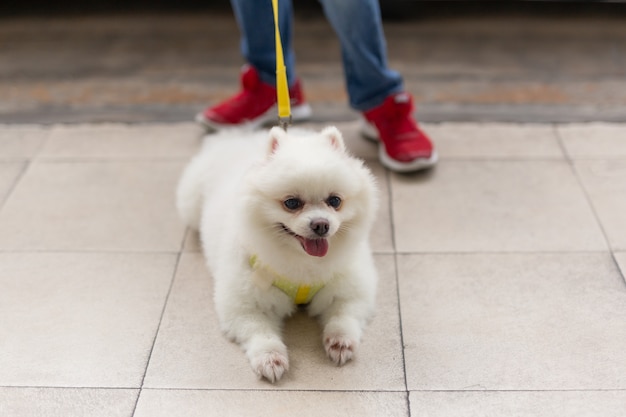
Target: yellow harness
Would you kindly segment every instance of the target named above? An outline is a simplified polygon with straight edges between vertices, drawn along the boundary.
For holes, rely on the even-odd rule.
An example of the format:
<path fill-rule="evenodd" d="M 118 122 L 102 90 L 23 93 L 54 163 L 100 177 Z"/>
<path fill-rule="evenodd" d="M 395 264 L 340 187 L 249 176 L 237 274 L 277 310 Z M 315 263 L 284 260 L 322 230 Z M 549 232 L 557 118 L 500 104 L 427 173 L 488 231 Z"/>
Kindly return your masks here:
<path fill-rule="evenodd" d="M 323 282 L 307 285 L 296 283 L 285 277 L 280 275 L 275 272 L 270 270 L 272 274 L 277 278 L 272 281 L 272 286 L 273 286 L 279 289 L 289 297 L 291 298 L 296 305 L 302 305 L 310 303 L 314 297 L 325 285 Z M 249 259 L 249 264 L 252 269 L 257 270 L 260 266 L 258 262 L 258 257 L 255 255 L 251 255 Z"/>

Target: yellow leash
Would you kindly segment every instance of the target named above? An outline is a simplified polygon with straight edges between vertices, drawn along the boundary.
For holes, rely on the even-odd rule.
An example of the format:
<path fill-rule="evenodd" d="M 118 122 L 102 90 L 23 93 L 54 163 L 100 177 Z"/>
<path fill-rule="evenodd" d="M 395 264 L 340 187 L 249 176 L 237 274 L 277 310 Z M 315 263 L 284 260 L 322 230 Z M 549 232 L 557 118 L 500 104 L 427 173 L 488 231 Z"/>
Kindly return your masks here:
<path fill-rule="evenodd" d="M 276 54 L 276 86 L 277 94 L 278 116 L 280 126 L 286 131 L 288 126 L 291 122 L 291 113 L 290 102 L 286 72 L 286 68 L 284 62 L 283 52 L 279 28 L 278 11 L 278 0 L 272 0 L 272 3 L 274 15 Z"/>

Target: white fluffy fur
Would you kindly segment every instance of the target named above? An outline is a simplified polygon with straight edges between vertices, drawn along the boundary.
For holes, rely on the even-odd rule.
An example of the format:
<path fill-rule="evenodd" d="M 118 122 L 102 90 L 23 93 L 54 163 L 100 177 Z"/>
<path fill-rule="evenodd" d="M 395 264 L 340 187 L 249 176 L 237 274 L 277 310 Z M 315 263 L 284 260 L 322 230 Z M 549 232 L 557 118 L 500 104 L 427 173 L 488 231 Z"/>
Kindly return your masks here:
<path fill-rule="evenodd" d="M 207 138 L 202 151 L 190 162 L 181 179 L 177 193 L 177 207 L 182 218 L 190 226 L 199 230 L 208 266 L 214 278 L 216 308 L 224 333 L 242 346 L 255 373 L 273 382 L 279 380 L 289 367 L 287 349 L 281 338 L 282 320 L 296 310 L 293 300 L 271 284 L 276 273 L 300 283 L 326 282 L 307 307 L 310 315 L 318 317 L 323 327 L 323 344 L 330 359 L 339 366 L 351 359 L 374 307 L 377 276 L 368 242 L 368 238 L 377 207 L 377 192 L 373 177 L 361 161 L 348 154 L 339 131 L 331 126 L 320 133 L 290 130 L 288 134 L 278 128 L 265 132 L 248 133 L 238 132 L 224 133 Z M 282 224 L 299 236 L 317 238 L 311 228 L 311 219 L 321 219 L 328 221 L 328 251 L 325 256 L 310 256 L 298 239 L 283 229 Z M 297 212 L 286 209 L 282 203 L 289 197 L 298 197 L 306 203 Z M 338 195 L 343 201 L 338 210 L 326 203 L 330 195 Z M 257 268 L 250 266 L 250 255 L 257 255 Z"/>

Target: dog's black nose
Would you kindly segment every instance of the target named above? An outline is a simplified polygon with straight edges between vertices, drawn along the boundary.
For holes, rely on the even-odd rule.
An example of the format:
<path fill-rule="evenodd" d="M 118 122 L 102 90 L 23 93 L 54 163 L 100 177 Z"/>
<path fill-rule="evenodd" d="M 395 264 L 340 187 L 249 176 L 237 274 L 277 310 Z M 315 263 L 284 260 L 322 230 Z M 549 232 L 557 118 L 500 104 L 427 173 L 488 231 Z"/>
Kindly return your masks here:
<path fill-rule="evenodd" d="M 310 228 L 319 236 L 323 236 L 327 234 L 329 230 L 329 224 L 328 220 L 322 218 L 319 218 L 311 220 L 310 224 Z"/>

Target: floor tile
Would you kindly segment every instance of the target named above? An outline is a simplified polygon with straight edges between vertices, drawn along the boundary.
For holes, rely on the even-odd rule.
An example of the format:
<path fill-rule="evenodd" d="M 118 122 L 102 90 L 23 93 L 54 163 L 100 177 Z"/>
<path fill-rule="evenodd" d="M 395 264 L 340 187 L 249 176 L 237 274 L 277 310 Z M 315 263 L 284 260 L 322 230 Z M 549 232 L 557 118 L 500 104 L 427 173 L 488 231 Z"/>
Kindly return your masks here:
<path fill-rule="evenodd" d="M 65 389 L 43 388 L 0 388 L 0 415 L 4 416 L 21 417 L 39 416 L 54 417 L 128 417 L 132 415 L 139 390 L 105 389 Z"/>
<path fill-rule="evenodd" d="M 160 254 L 40 253 L 0 253 L 0 315 L 3 319 L 0 328 L 2 351 L 0 358 L 0 386 L 111 387 L 139 387 L 142 379 L 174 270 L 176 255 Z"/>
<path fill-rule="evenodd" d="M 408 416 L 406 394 L 393 392 L 382 393 L 378 392 L 293 392 L 279 391 L 275 392 L 255 391 L 203 391 L 145 390 L 141 393 L 135 417 L 168 417 L 176 415 L 183 415 L 187 417 L 231 417 L 247 416 L 264 417 L 287 416 L 318 417 L 316 416 L 341 417 L 348 416 L 397 417 Z"/>
<path fill-rule="evenodd" d="M 0 160 L 11 159 L 26 159 L 34 157 L 50 133 L 50 128 L 36 125 L 4 125 L 0 124 Z"/>
<path fill-rule="evenodd" d="M 24 168 L 24 163 L 15 162 L 11 163 L 7 162 L 0 162 L 0 209 L 9 193 L 14 186 L 20 174 Z"/>
<path fill-rule="evenodd" d="M 40 157 L 47 158 L 73 159 L 80 158 L 96 159 L 107 158 L 119 159 L 174 158 L 187 158 L 194 154 L 199 148 L 204 131 L 197 124 L 189 123 L 161 124 L 133 124 L 108 124 L 57 125 L 52 129 L 50 137 L 41 150 Z"/>
<path fill-rule="evenodd" d="M 564 157 L 556 136 L 554 126 L 547 124 L 514 124 L 492 123 L 444 123 L 423 125 L 433 141 L 441 158 L 485 159 L 506 158 L 555 158 L 560 159 Z"/>
<path fill-rule="evenodd" d="M 626 391 L 593 391 L 587 392 L 575 391 L 571 392 L 555 391 L 545 392 L 410 392 L 411 416 L 416 417 L 471 417 L 494 416 L 521 417 L 619 417 L 623 416 L 626 403 Z"/>
<path fill-rule="evenodd" d="M 174 205 L 175 187 L 183 167 L 183 162 L 122 162 L 69 163 L 34 163 L 24 175 L 0 213 L 0 249 L 23 250 L 121 250 L 144 251 L 179 251 L 185 229 L 178 217 Z"/>
<path fill-rule="evenodd" d="M 561 138 L 563 144 L 569 156 L 576 159 L 593 158 L 626 158 L 626 124 L 598 123 L 587 123 L 585 124 L 567 124 L 558 126 L 558 132 Z"/>
<path fill-rule="evenodd" d="M 616 250 L 626 250 L 626 158 L 619 160 L 609 160 L 585 161 L 579 160 L 575 162 L 575 167 L 606 234 L 611 247 Z"/>
<path fill-rule="evenodd" d="M 326 358 L 321 341 L 321 331 L 316 321 L 300 312 L 286 322 L 284 337 L 290 356 L 290 369 L 280 382 L 274 385 L 257 380 L 240 348 L 222 335 L 213 306 L 211 281 L 200 253 L 185 253 L 182 257 L 176 278 L 151 359 L 144 385 L 151 388 L 259 389 L 316 390 L 404 390 L 404 383 L 393 257 L 389 255 L 377 255 L 376 259 L 381 279 L 377 315 L 367 329 L 355 360 L 340 368 L 335 366 Z"/>
<path fill-rule="evenodd" d="M 626 389 L 626 297 L 626 287 L 609 253 L 579 253 L 575 254 L 502 254 L 400 255 L 398 261 L 400 292 L 408 386 L 410 390 L 583 390 Z"/>
<path fill-rule="evenodd" d="M 391 180 L 396 247 L 399 252 L 548 251 L 573 251 L 606 250 L 606 242 L 589 204 L 570 166 L 565 161 L 441 161 L 433 171 L 410 176 L 394 174 Z"/>

